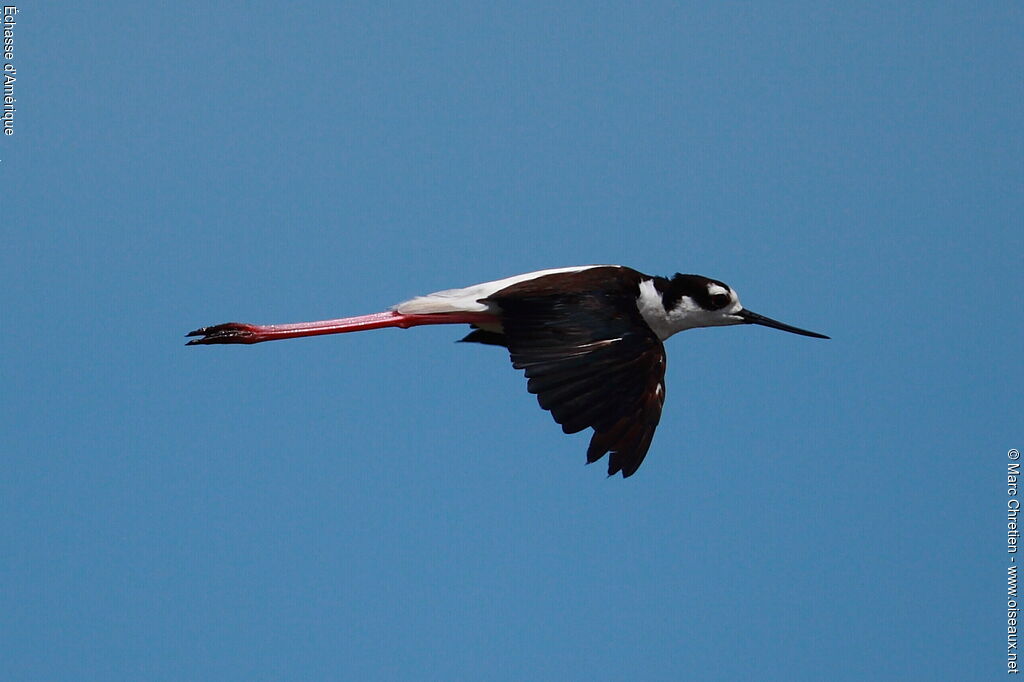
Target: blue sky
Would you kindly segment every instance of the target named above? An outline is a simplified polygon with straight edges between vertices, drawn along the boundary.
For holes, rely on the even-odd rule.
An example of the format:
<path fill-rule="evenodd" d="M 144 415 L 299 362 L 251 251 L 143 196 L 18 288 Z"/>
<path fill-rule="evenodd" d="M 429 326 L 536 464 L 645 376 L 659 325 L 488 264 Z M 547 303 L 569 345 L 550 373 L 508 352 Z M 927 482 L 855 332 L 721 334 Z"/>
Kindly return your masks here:
<path fill-rule="evenodd" d="M 16 25 L 16 135 L 0 138 L 0 248 L 3 477 L 0 483 L 0 678 L 23 680 L 533 679 L 987 679 L 1004 673 L 1006 450 L 1020 447 L 1024 181 L 1024 11 L 1019 3 L 785 3 L 621 3 L 350 3 L 221 5 L 177 3 L 24 4 Z M 635 477 L 606 479 L 604 464 L 583 466 L 587 435 L 563 436 L 500 349 L 453 344 L 462 328 L 426 327 L 237 347 L 184 348 L 185 331 L 221 321 L 289 322 L 374 312 L 414 295 L 547 267 L 609 262 L 656 274 L 696 272 L 729 282 L 752 310 L 834 337 L 825 342 L 752 327 L 689 331 L 668 341 L 667 406 L 650 454 Z"/>

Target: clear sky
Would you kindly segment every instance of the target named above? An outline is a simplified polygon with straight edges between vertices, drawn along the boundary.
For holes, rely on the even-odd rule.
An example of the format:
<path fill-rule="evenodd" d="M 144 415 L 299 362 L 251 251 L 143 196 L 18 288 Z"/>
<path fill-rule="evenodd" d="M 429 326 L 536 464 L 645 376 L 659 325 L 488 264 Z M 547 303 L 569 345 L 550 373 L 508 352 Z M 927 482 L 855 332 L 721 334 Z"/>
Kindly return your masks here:
<path fill-rule="evenodd" d="M 0 499 L 0 678 L 7 680 L 470 680 L 993 679 L 1005 674 L 1006 451 L 1023 443 L 1024 7 L 1018 2 L 964 3 L 251 3 L 245 6 L 182 2 L 21 4 L 14 34 L 16 134 L 0 138 L 2 460 Z M 185 348 L 185 331 L 221 321 L 289 322 L 374 312 L 414 295 L 548 267 L 611 262 L 654 274 L 699 273 L 729 282 L 752 310 L 832 336 L 828 342 L 752 327 L 690 331 L 669 339 L 666 411 L 647 460 L 632 479 L 606 478 L 605 463 L 584 467 L 587 435 L 563 436 L 500 349 L 456 344 L 463 327 L 425 327 L 246 346 Z"/>

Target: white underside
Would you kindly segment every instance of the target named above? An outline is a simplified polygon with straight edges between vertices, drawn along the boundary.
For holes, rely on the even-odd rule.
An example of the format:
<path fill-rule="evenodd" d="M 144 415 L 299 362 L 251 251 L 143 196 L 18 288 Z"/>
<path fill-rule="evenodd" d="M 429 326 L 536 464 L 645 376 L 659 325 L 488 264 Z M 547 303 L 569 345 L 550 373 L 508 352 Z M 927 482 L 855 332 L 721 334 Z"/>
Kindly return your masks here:
<path fill-rule="evenodd" d="M 597 267 L 610 267 L 599 265 L 587 265 L 543 270 L 521 274 L 503 279 L 478 284 L 463 288 L 445 290 L 407 300 L 392 307 L 394 311 L 404 314 L 426 314 L 456 312 L 495 312 L 488 304 L 479 302 L 499 291 L 515 284 L 547 275 L 581 271 Z"/>

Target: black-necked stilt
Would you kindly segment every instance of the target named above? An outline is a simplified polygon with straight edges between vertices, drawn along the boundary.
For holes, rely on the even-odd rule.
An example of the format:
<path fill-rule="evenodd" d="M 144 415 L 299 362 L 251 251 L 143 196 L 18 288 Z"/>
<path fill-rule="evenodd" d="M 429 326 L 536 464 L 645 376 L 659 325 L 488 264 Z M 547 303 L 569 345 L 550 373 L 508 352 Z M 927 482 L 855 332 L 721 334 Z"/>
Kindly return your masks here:
<path fill-rule="evenodd" d="M 441 291 L 398 304 L 388 312 L 316 322 L 279 325 L 224 324 L 192 330 L 190 344 L 249 344 L 279 339 L 392 327 L 468 323 L 474 330 L 462 340 L 507 347 L 515 368 L 524 369 L 530 391 L 568 435 L 591 427 L 594 431 L 587 453 L 588 464 L 610 452 L 608 474 L 633 475 L 645 457 L 661 415 L 664 398 L 665 351 L 662 342 L 677 332 L 697 327 L 756 324 L 816 338 L 829 337 L 781 323 L 743 308 L 735 292 L 725 283 L 698 275 L 677 274 L 671 278 L 653 277 L 621 265 L 591 265 L 537 271 L 459 289 Z"/>

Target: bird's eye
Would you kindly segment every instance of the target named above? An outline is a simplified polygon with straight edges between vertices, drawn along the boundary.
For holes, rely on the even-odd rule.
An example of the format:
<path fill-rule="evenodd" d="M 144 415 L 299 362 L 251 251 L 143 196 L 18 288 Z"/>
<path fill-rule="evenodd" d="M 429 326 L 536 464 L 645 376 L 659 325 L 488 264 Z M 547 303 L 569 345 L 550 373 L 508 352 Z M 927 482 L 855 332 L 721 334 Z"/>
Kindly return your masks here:
<path fill-rule="evenodd" d="M 715 294 L 710 297 L 710 302 L 713 309 L 720 309 L 726 306 L 730 301 L 730 297 L 726 294 Z"/>

